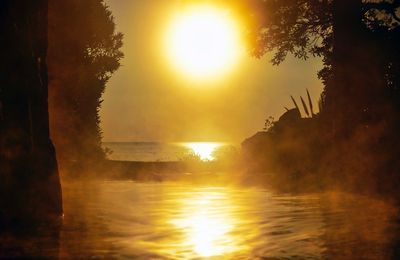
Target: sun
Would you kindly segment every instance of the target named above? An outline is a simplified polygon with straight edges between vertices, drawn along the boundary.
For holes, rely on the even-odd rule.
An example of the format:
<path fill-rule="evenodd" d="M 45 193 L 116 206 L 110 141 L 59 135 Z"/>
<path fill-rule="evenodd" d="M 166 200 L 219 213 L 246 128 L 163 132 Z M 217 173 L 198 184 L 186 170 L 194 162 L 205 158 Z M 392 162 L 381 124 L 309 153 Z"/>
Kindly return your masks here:
<path fill-rule="evenodd" d="M 238 61 L 242 51 L 242 46 L 239 31 L 239 27 L 237 22 L 229 11 L 213 6 L 192 6 L 175 14 L 168 28 L 166 36 L 166 50 L 170 61 L 175 68 L 186 75 L 197 79 L 202 78 L 211 78 L 219 76 L 231 70 Z"/>

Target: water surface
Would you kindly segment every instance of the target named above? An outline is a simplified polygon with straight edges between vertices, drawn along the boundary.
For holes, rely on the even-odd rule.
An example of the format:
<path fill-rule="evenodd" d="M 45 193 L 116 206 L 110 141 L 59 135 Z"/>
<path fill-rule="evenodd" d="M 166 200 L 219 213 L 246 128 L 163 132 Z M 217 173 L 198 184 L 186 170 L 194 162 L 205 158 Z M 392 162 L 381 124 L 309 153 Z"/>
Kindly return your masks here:
<path fill-rule="evenodd" d="M 0 241 L 0 256 L 26 256 L 68 259 L 394 259 L 398 242 L 399 232 L 396 207 L 386 202 L 362 196 L 340 193 L 312 194 L 308 195 L 278 194 L 259 188 L 217 187 L 175 183 L 139 183 L 128 181 L 95 181 L 97 182 L 63 183 L 65 217 L 58 237 L 42 233 L 34 239 L 27 237 L 16 240 L 4 238 Z"/>
<path fill-rule="evenodd" d="M 98 182 L 75 185 L 68 185 L 64 187 L 65 203 L 65 212 L 64 227 L 61 233 L 60 254 L 71 257 L 78 256 L 114 258 L 163 259 L 285 259 L 289 258 L 308 259 L 332 258 L 337 259 L 390 259 L 397 242 L 396 208 L 387 203 L 365 197 L 339 193 L 304 195 L 289 195 L 275 194 L 267 190 L 252 188 L 211 187 L 172 183 L 149 184 L 130 182 Z"/>

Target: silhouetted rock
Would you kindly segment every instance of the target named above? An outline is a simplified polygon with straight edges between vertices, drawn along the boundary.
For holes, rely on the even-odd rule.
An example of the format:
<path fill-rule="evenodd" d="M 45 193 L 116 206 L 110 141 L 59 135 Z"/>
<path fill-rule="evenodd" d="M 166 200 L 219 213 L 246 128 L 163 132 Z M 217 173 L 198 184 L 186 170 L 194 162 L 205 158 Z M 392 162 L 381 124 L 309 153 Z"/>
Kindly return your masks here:
<path fill-rule="evenodd" d="M 61 216 L 62 212 L 61 189 L 54 147 L 49 136 L 49 126 L 47 96 L 47 67 L 46 63 L 47 43 L 47 0 L 28 1 L 20 0 L 5 0 L 0 2 L 0 33 L 2 37 L 0 44 L 2 55 L 0 62 L 0 100 L 1 106 L 0 131 L 0 226 L 0 230 L 11 227 L 17 227 L 24 223 L 36 220 L 42 221 L 49 218 Z"/>

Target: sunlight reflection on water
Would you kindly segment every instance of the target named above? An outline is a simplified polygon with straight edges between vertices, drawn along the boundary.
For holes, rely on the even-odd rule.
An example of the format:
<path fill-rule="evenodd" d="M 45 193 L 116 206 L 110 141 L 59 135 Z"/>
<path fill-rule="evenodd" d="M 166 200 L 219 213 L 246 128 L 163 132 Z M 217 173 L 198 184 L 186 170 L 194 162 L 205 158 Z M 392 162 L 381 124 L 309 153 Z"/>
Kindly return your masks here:
<path fill-rule="evenodd" d="M 216 150 L 225 145 L 223 143 L 209 142 L 192 142 L 190 143 L 184 143 L 183 145 L 188 148 L 203 161 L 211 161 L 215 159 L 214 154 Z"/>
<path fill-rule="evenodd" d="M 63 185 L 65 218 L 60 237 L 59 248 L 55 249 L 49 244 L 42 244 L 43 249 L 37 252 L 37 256 L 46 256 L 47 252 L 59 250 L 59 258 L 65 259 L 251 259 L 390 259 L 393 247 L 398 245 L 398 227 L 395 221 L 397 210 L 388 203 L 364 197 L 340 193 L 305 195 L 288 195 L 276 194 L 264 189 L 223 187 L 210 187 L 171 183 L 138 183 L 127 181 L 114 181 L 110 182 L 86 182 Z"/>
<path fill-rule="evenodd" d="M 185 239 L 182 243 L 182 246 L 191 247 L 195 253 L 202 257 L 206 257 L 231 253 L 239 250 L 239 246 L 237 242 L 230 232 L 234 230 L 235 224 L 238 222 L 233 215 L 231 202 L 226 198 L 227 194 L 224 192 L 209 192 L 205 191 L 184 199 L 181 203 L 182 214 L 177 218 L 170 221 L 185 233 Z M 216 209 L 226 209 L 220 212 L 215 212 Z"/>

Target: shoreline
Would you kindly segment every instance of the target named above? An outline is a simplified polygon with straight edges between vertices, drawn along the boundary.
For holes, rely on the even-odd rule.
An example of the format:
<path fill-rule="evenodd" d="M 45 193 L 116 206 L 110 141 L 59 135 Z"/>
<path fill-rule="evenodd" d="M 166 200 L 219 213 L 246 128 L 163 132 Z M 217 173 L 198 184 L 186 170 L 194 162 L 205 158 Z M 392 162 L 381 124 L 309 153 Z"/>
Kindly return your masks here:
<path fill-rule="evenodd" d="M 223 172 L 226 172 L 230 169 L 214 161 L 197 161 L 193 162 L 181 161 L 128 161 L 106 160 L 103 164 L 101 175 L 103 177 L 115 179 L 129 179 L 141 181 L 156 181 L 193 180 L 197 181 L 205 179 L 210 180 L 210 179 L 219 180 L 224 175 Z"/>

